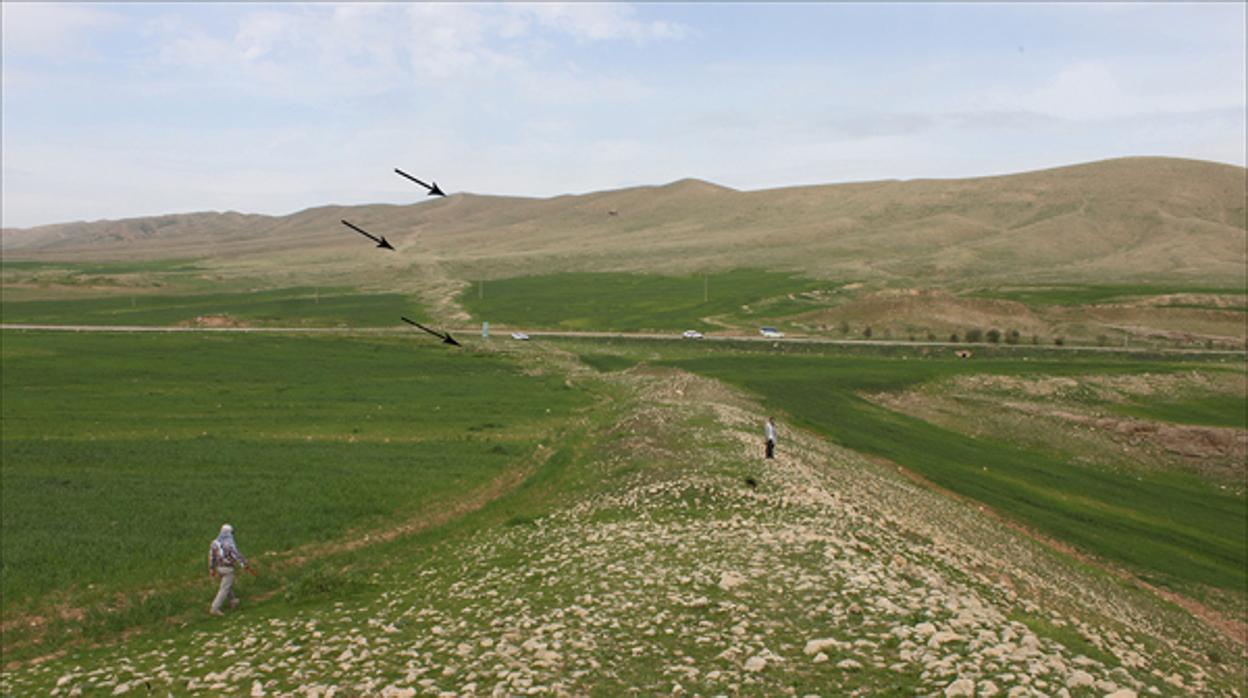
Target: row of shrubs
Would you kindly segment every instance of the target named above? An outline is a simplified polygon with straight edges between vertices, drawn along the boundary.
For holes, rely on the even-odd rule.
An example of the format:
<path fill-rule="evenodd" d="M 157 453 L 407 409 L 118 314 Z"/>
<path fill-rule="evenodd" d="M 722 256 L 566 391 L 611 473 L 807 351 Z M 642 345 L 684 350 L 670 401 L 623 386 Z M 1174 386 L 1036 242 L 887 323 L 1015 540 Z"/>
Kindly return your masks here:
<path fill-rule="evenodd" d="M 975 344 L 982 343 L 1016 345 L 1028 343 L 1037 346 L 1043 342 L 1037 333 L 1025 338 L 1017 329 L 1009 329 L 1003 332 L 995 328 L 984 330 L 980 328 L 971 328 L 960 334 L 956 332 L 950 334 L 946 340 L 951 343 L 966 343 Z M 1236 349 L 1242 346 L 1233 341 L 1216 343 L 1211 339 L 1189 339 L 1185 344 L 1202 344 L 1207 349 L 1219 348 Z M 909 341 L 919 341 L 923 339 L 930 342 L 942 341 L 934 332 L 927 331 L 925 337 L 912 333 L 908 334 Z M 1097 336 L 1096 341 L 1097 346 L 1108 346 L 1112 343 L 1119 343 L 1109 336 L 1102 334 Z M 872 339 L 874 335 L 873 329 L 869 325 L 862 330 L 861 336 L 865 339 Z M 1051 343 L 1056 346 L 1065 346 L 1067 339 L 1062 336 L 1054 336 Z M 839 329 L 843 336 L 849 336 L 851 329 L 847 322 L 842 322 Z M 893 339 L 892 331 L 885 329 L 881 339 Z"/>

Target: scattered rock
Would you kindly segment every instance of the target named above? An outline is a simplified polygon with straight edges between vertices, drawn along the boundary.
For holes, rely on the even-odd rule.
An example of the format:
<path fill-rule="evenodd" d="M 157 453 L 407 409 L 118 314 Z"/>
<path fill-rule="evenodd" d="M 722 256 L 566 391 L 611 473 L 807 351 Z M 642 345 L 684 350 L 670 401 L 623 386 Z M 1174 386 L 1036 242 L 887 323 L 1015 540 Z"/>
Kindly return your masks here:
<path fill-rule="evenodd" d="M 944 691 L 944 695 L 948 698 L 952 698 L 962 696 L 974 696 L 975 692 L 975 683 L 972 679 L 966 678 L 960 678 L 947 685 Z"/>
<path fill-rule="evenodd" d="M 1085 671 L 1077 669 L 1070 673 L 1065 684 L 1069 688 L 1074 689 L 1093 686 L 1095 682 L 1094 677 Z"/>

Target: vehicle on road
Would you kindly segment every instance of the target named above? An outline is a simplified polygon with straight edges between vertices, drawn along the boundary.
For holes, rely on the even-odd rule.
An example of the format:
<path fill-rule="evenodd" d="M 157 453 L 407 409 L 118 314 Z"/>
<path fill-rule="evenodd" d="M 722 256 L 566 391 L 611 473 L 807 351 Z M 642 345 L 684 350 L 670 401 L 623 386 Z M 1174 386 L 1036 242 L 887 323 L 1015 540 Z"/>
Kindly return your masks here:
<path fill-rule="evenodd" d="M 779 331 L 773 327 L 765 326 L 760 328 L 760 333 L 763 337 L 777 339 L 785 337 L 784 333 Z"/>
<path fill-rule="evenodd" d="M 513 340 L 526 341 L 530 340 L 530 336 L 526 333 L 517 331 L 518 332 L 512 332 L 510 336 Z"/>
<path fill-rule="evenodd" d="M 705 335 L 695 330 L 687 330 L 683 332 L 682 337 L 685 339 L 703 339 Z"/>

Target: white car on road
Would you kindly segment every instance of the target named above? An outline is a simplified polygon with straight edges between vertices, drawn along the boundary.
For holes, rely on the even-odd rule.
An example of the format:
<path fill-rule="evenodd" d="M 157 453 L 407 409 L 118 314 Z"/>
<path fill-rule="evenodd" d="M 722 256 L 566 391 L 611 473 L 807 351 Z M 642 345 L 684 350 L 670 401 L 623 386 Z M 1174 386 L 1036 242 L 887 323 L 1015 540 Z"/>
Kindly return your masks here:
<path fill-rule="evenodd" d="M 511 338 L 515 340 L 526 341 L 530 339 L 530 336 L 523 332 L 516 331 L 511 333 Z"/>
<path fill-rule="evenodd" d="M 760 328 L 760 333 L 763 337 L 775 339 L 784 338 L 785 334 L 773 327 L 765 326 Z"/>
<path fill-rule="evenodd" d="M 682 337 L 685 339 L 703 339 L 705 335 L 695 330 L 687 330 L 683 332 Z"/>

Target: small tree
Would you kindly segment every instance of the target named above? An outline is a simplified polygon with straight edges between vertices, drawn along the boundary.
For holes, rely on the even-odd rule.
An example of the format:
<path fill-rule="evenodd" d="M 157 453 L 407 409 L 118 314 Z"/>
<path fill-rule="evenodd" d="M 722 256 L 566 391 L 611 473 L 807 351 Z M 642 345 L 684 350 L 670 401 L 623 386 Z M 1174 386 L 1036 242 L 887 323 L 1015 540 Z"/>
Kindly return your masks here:
<path fill-rule="evenodd" d="M 958 343 L 959 341 L 959 335 L 955 332 L 951 334 L 949 340 L 952 343 Z"/>
<path fill-rule="evenodd" d="M 1038 335 L 1039 334 L 1033 334 L 1031 340 L 1032 338 L 1032 345 L 1037 346 L 1040 344 L 1040 339 Z"/>
<path fill-rule="evenodd" d="M 863 337 L 869 340 L 872 336 L 872 330 L 870 326 L 866 326 L 863 331 Z"/>
<path fill-rule="evenodd" d="M 929 330 L 926 335 L 927 342 L 936 342 L 936 336 L 933 332 Z"/>
<path fill-rule="evenodd" d="M 842 336 L 848 335 L 850 331 L 850 326 L 848 322 L 844 320 L 842 320 L 839 326 L 839 329 Z"/>
<path fill-rule="evenodd" d="M 1001 339 L 1001 335 L 1000 331 L 994 328 L 989 330 L 986 335 L 987 341 L 995 344 L 999 343 Z"/>
<path fill-rule="evenodd" d="M 1060 336 L 1058 336 L 1054 338 L 1054 344 L 1057 346 L 1064 346 L 1064 338 Z"/>
<path fill-rule="evenodd" d="M 1109 342 L 1108 336 L 1104 334 L 1097 335 L 1097 342 L 1098 346 L 1106 346 Z"/>
<path fill-rule="evenodd" d="M 971 328 L 966 333 L 966 341 L 969 343 L 978 343 L 982 341 L 983 337 L 983 333 L 981 329 L 977 328 Z"/>
<path fill-rule="evenodd" d="M 1020 338 L 1020 334 L 1018 330 L 1014 329 L 1010 329 L 1006 334 L 1006 343 L 1012 345 L 1018 345 Z"/>

